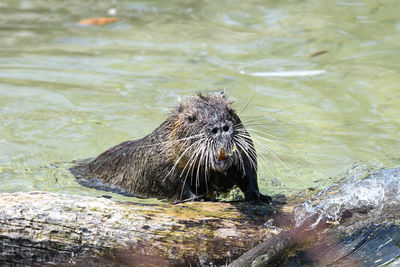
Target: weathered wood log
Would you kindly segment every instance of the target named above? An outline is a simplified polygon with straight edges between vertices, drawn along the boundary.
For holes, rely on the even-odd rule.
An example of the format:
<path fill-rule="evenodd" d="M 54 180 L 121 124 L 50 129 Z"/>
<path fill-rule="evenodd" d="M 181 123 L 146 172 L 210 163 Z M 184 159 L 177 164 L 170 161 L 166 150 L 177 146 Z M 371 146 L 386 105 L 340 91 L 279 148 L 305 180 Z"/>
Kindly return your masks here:
<path fill-rule="evenodd" d="M 238 257 L 251 248 L 280 232 L 280 228 L 264 224 L 276 212 L 269 206 L 250 205 L 243 202 L 232 203 L 212 202 L 192 202 L 173 205 L 168 203 L 152 204 L 113 201 L 109 199 L 38 192 L 20 193 L 0 193 L 0 263 L 6 264 L 45 263 L 60 263 L 105 254 L 112 255 L 119 251 L 129 251 L 130 255 L 148 255 L 165 258 L 171 263 L 188 264 L 225 264 Z"/>

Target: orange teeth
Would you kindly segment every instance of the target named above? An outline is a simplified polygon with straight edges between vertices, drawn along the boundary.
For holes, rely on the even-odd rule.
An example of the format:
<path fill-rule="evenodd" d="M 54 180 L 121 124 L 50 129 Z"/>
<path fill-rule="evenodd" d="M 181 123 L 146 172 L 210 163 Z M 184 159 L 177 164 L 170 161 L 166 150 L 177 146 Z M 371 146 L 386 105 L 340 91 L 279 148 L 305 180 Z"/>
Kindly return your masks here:
<path fill-rule="evenodd" d="M 237 148 L 235 144 L 231 152 L 231 153 L 224 154 L 226 153 L 223 151 L 222 150 L 222 146 L 219 147 L 218 151 L 218 155 L 217 159 L 218 161 L 225 160 L 230 156 L 232 156 L 234 152 Z"/>
<path fill-rule="evenodd" d="M 221 146 L 218 150 L 218 154 L 217 161 L 225 160 L 227 159 L 227 155 L 222 151 Z"/>

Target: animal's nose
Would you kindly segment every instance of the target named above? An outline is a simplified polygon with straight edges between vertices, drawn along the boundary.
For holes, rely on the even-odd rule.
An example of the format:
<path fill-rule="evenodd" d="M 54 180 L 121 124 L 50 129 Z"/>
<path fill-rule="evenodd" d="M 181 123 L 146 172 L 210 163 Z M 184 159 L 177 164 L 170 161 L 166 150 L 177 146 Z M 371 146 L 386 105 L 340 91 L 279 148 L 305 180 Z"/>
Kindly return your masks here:
<path fill-rule="evenodd" d="M 227 123 L 218 123 L 212 127 L 211 131 L 213 135 L 226 134 L 231 132 L 232 128 L 232 126 Z"/>

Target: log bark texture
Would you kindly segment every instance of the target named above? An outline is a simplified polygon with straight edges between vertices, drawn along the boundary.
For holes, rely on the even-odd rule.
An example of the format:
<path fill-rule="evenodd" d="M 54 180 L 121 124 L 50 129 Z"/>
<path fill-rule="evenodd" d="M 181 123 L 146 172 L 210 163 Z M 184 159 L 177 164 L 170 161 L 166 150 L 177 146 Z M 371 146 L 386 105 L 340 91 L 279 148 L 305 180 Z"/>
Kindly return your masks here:
<path fill-rule="evenodd" d="M 265 223 L 274 212 L 269 206 L 250 205 L 246 203 L 196 202 L 177 204 L 148 204 L 129 202 L 117 202 L 109 199 L 80 196 L 74 196 L 40 192 L 25 193 L 0 193 L 0 263 L 7 265 L 20 264 L 73 262 L 82 258 L 114 253 L 118 251 L 129 251 L 130 255 L 146 255 L 166 259 L 173 264 L 223 264 L 228 263 L 256 245 L 280 232 L 280 228 L 272 226 L 267 227 Z"/>

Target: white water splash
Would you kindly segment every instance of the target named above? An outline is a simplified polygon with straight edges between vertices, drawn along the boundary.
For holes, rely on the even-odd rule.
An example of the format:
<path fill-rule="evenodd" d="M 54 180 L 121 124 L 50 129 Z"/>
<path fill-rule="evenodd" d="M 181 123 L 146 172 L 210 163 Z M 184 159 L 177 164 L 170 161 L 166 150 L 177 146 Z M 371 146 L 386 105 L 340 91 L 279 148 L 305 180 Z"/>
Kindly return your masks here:
<path fill-rule="evenodd" d="M 341 220 L 344 211 L 349 210 L 353 210 L 365 207 L 370 208 L 378 212 L 388 205 L 399 205 L 400 195 L 400 167 L 393 169 L 383 169 L 375 171 L 364 177 L 359 173 L 342 181 L 342 183 L 333 186 L 321 192 L 311 199 L 300 205 L 295 207 L 294 212 L 297 226 L 301 224 L 304 220 L 313 214 L 317 214 L 322 218 L 328 221 L 337 222 Z"/>

